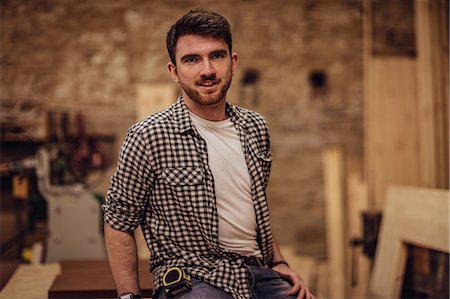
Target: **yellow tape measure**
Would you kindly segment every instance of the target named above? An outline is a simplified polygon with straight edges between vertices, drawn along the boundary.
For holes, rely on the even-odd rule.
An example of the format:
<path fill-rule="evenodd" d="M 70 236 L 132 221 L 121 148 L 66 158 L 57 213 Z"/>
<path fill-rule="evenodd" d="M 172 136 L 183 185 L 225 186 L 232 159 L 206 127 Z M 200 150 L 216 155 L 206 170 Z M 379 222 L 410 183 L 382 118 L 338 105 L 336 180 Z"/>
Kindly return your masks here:
<path fill-rule="evenodd" d="M 167 270 L 163 277 L 163 284 L 166 295 L 170 297 L 174 297 L 180 294 L 188 291 L 192 289 L 192 286 L 190 280 L 190 275 L 186 274 L 182 268 L 178 267 L 172 267 Z"/>

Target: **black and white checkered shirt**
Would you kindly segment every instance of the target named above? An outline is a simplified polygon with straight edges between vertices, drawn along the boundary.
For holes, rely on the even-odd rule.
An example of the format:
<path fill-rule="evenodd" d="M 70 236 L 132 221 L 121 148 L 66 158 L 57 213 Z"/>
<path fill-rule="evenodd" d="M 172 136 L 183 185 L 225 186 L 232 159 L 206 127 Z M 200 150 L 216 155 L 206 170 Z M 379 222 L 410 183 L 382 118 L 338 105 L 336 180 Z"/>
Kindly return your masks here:
<path fill-rule="evenodd" d="M 121 149 L 117 169 L 111 180 L 111 184 L 104 207 L 104 220 L 115 229 L 123 231 L 133 231 L 140 224 L 151 252 L 150 267 L 155 279 L 155 290 L 162 285 L 162 276 L 169 267 L 178 266 L 183 268 L 192 275 L 231 294 L 235 298 L 250 298 L 250 293 L 246 269 L 239 254 L 227 250 L 219 246 L 218 233 L 218 218 L 214 185 L 214 178 L 209 167 L 206 143 L 194 127 L 183 99 L 179 98 L 177 102 L 168 108 L 139 122 L 130 128 Z M 237 131 L 241 142 L 252 184 L 252 193 L 258 229 L 258 244 L 266 262 L 271 261 L 273 257 L 273 250 L 266 191 L 271 165 L 271 159 L 268 127 L 264 119 L 256 113 L 227 103 L 227 112 Z"/>

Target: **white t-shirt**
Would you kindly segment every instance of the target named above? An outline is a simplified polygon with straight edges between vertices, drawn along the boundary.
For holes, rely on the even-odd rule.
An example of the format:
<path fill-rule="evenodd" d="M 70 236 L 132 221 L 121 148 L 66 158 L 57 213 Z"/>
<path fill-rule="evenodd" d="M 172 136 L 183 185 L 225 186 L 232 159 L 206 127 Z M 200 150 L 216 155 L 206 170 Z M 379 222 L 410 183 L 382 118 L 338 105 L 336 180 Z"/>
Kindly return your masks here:
<path fill-rule="evenodd" d="M 216 122 L 203 119 L 191 113 L 190 114 L 192 121 L 199 133 L 205 140 L 207 144 L 209 165 L 214 178 L 217 208 L 219 223 L 219 244 L 224 248 L 242 255 L 249 256 L 261 256 L 257 241 L 257 229 L 256 218 L 251 191 L 251 181 L 243 151 L 238 134 L 232 122 L 228 119 Z"/>

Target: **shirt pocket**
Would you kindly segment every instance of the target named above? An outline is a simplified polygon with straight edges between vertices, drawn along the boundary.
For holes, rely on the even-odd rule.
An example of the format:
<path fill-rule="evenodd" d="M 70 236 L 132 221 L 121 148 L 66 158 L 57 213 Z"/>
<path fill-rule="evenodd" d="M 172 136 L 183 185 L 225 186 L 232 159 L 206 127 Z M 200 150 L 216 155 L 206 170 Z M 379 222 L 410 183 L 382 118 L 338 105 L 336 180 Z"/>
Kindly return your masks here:
<path fill-rule="evenodd" d="M 170 190 L 171 195 L 170 197 L 173 202 L 184 211 L 192 211 L 195 207 L 205 196 L 205 190 L 204 185 L 205 175 L 202 167 L 181 167 L 179 168 L 173 168 L 163 169 L 161 174 L 163 181 L 166 186 L 166 190 Z"/>
<path fill-rule="evenodd" d="M 162 174 L 163 179 L 166 184 L 173 186 L 185 186 L 198 185 L 203 181 L 204 177 L 204 173 L 202 167 L 184 167 L 182 168 L 175 168 L 163 169 Z"/>

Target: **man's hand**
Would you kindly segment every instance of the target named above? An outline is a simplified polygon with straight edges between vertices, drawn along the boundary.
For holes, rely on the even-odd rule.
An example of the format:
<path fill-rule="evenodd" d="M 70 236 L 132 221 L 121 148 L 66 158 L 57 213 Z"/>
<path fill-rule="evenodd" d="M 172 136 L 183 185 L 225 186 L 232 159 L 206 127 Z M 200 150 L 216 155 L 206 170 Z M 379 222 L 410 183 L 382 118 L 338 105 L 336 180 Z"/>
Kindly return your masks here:
<path fill-rule="evenodd" d="M 297 299 L 315 299 L 315 297 L 305 285 L 299 274 L 292 270 L 288 265 L 284 264 L 278 264 L 271 269 L 278 273 L 283 277 L 287 279 L 292 283 L 292 287 L 286 295 L 293 295 L 298 292 Z"/>

